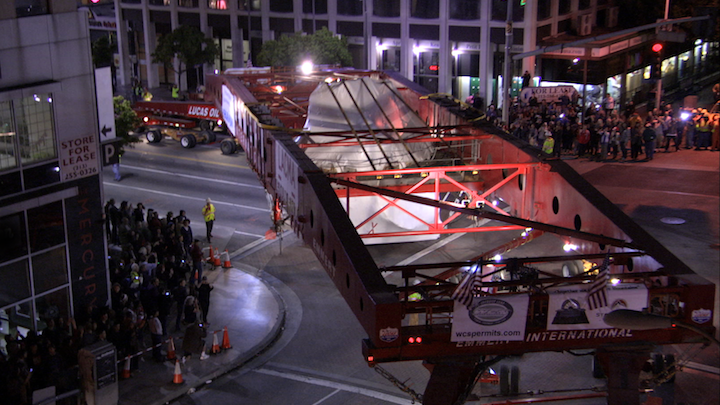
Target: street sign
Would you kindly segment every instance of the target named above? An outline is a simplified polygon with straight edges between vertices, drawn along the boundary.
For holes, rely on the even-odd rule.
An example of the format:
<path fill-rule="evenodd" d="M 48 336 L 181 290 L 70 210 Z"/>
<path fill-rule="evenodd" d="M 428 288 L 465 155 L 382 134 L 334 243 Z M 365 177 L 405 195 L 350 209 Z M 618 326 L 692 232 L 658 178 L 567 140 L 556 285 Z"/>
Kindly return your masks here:
<path fill-rule="evenodd" d="M 119 162 L 119 154 L 122 143 L 122 139 L 118 138 L 102 144 L 102 160 L 103 166 L 108 166 Z"/>
<path fill-rule="evenodd" d="M 97 103 L 98 119 L 98 124 L 100 140 L 102 142 L 109 140 L 116 137 L 114 114 L 113 93 L 111 71 L 111 67 L 95 68 L 95 82 Z"/>

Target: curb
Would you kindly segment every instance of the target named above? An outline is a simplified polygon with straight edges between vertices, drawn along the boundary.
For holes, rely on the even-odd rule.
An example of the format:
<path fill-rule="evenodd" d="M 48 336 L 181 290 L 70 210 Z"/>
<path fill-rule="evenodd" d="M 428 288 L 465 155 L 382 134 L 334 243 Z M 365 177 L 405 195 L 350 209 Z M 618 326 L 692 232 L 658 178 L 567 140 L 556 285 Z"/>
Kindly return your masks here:
<path fill-rule="evenodd" d="M 171 392 L 161 399 L 157 401 L 152 402 L 151 405 L 164 405 L 196 392 L 216 379 L 241 367 L 264 352 L 278 339 L 284 329 L 286 316 L 286 307 L 285 302 L 276 289 L 265 280 L 254 275 L 250 275 L 261 281 L 273 295 L 278 304 L 279 309 L 276 321 L 272 329 L 265 337 L 262 341 L 254 346 L 249 350 L 239 355 L 237 359 L 220 368 L 208 375 L 200 378 L 192 384 L 187 384 L 183 386 L 184 390 L 179 390 Z M 228 270 L 244 271 L 234 266 Z M 259 274 L 260 270 L 253 268 Z M 251 266 L 244 265 L 246 268 Z"/>

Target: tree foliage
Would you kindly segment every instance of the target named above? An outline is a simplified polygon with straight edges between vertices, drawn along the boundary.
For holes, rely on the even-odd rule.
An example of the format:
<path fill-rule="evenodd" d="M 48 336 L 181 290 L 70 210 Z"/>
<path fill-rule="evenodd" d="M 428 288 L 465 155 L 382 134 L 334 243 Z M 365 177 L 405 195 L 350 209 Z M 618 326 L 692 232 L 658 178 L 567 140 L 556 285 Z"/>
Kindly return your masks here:
<path fill-rule="evenodd" d="M 108 36 L 103 36 L 98 39 L 92 43 L 92 48 L 91 48 L 93 64 L 96 68 L 111 66 L 113 62 L 113 52 L 114 54 L 113 44 Z"/>
<path fill-rule="evenodd" d="M 128 146 L 133 147 L 132 143 L 139 142 L 138 138 L 130 135 L 130 132 L 135 130 L 141 123 L 140 119 L 132 108 L 130 102 L 120 95 L 113 98 L 115 125 L 116 134 L 118 138 L 122 138 L 121 148 L 119 152 L 122 156 L 124 146 Z"/>
<path fill-rule="evenodd" d="M 152 55 L 153 63 L 161 63 L 167 68 L 179 74 L 183 73 L 189 68 L 208 63 L 214 63 L 215 59 L 219 56 L 219 49 L 213 40 L 207 37 L 196 27 L 183 25 L 173 31 L 169 34 L 162 35 L 158 41 L 155 51 Z M 180 61 L 180 66 L 179 71 L 175 71 L 173 64 L 175 57 Z"/>
<path fill-rule="evenodd" d="M 261 51 L 257 56 L 256 65 L 261 66 L 298 66 L 308 59 L 315 64 L 324 64 L 328 65 L 337 64 L 344 66 L 352 65 L 352 57 L 348 49 L 347 43 L 344 37 L 339 38 L 324 27 L 310 36 L 299 33 L 283 36 L 279 39 L 263 43 Z"/>

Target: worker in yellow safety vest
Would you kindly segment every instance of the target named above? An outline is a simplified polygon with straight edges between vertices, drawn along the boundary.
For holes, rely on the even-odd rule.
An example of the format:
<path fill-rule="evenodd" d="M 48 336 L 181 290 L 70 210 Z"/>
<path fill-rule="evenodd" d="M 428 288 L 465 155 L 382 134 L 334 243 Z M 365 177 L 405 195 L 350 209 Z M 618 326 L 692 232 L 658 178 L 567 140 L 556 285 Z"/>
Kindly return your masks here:
<path fill-rule="evenodd" d="M 206 225 L 206 235 L 208 243 L 212 242 L 211 241 L 212 236 L 212 230 L 215 218 L 215 208 L 210 199 L 211 198 L 207 198 L 205 206 L 202 208 L 202 212 Z"/>

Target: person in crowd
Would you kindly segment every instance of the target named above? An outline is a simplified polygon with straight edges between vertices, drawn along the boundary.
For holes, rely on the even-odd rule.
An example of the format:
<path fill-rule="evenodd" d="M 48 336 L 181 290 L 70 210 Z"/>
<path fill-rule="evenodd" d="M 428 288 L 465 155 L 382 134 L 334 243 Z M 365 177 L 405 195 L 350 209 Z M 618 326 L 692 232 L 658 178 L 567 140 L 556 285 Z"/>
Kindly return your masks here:
<path fill-rule="evenodd" d="M 208 316 L 210 304 L 210 298 L 211 292 L 214 288 L 209 282 L 206 276 L 203 276 L 201 284 L 198 288 L 198 301 L 202 314 L 202 319 L 205 324 L 209 325 Z"/>
<path fill-rule="evenodd" d="M 653 160 L 655 147 L 656 132 L 654 126 L 652 122 L 647 122 L 645 128 L 642 134 L 642 138 L 645 148 L 646 161 L 650 161 Z"/>

